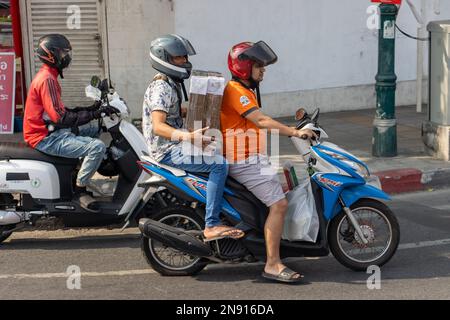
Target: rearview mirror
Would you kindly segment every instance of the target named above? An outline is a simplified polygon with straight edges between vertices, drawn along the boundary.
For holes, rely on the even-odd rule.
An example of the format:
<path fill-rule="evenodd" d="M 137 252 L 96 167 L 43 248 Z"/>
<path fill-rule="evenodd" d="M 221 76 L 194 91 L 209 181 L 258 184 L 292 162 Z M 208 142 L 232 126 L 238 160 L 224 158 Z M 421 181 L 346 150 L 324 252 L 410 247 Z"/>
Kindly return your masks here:
<path fill-rule="evenodd" d="M 320 115 L 320 109 L 317 109 L 313 114 L 311 117 L 311 120 L 315 123 L 317 123 Z"/>
<path fill-rule="evenodd" d="M 307 113 L 305 109 L 302 108 L 300 109 L 296 112 L 296 118 L 295 116 L 296 121 L 302 121 L 307 115 Z"/>
<path fill-rule="evenodd" d="M 99 88 L 101 81 L 101 79 L 97 76 L 93 76 L 91 79 L 91 83 L 90 83 L 92 87 Z"/>
<path fill-rule="evenodd" d="M 99 86 L 99 89 L 103 92 L 107 92 L 109 89 L 109 84 L 108 79 L 104 79 L 103 82 L 102 80 Z"/>

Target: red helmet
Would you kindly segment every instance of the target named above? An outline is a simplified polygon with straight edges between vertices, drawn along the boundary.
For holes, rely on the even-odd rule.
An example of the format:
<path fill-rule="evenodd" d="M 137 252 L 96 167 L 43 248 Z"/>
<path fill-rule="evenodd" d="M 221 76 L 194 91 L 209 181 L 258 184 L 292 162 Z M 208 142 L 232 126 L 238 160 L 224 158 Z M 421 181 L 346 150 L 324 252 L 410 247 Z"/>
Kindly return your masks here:
<path fill-rule="evenodd" d="M 249 80 L 252 74 L 252 68 L 255 62 L 259 63 L 264 66 L 276 63 L 278 59 L 277 55 L 273 51 L 265 42 L 261 41 L 255 44 L 251 42 L 243 42 L 233 46 L 228 57 L 228 66 L 233 76 L 243 80 Z"/>

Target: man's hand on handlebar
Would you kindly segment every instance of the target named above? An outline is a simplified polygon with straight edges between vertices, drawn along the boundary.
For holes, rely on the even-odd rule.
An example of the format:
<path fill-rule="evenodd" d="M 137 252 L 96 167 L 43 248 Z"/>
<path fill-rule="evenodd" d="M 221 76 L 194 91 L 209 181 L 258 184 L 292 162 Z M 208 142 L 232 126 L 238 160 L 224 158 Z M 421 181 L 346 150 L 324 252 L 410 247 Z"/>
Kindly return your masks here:
<path fill-rule="evenodd" d="M 101 100 L 97 100 L 99 101 L 95 101 L 93 105 L 91 107 L 94 111 L 99 109 L 99 107 L 100 109 L 103 103 Z"/>
<path fill-rule="evenodd" d="M 301 139 L 305 140 L 310 139 L 314 140 L 318 140 L 318 135 L 313 131 L 309 129 L 303 129 L 301 130 L 295 130 L 295 136 Z"/>
<path fill-rule="evenodd" d="M 94 119 L 98 119 L 105 116 L 110 116 L 114 114 L 119 114 L 120 112 L 119 110 L 111 106 L 103 106 L 93 113 L 93 115 Z"/>

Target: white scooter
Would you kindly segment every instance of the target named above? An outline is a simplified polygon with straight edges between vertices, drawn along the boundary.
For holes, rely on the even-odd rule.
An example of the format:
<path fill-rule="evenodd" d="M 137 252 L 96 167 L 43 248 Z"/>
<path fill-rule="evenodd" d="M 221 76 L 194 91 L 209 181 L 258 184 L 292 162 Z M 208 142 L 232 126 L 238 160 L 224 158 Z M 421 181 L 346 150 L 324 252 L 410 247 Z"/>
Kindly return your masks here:
<path fill-rule="evenodd" d="M 80 159 L 69 159 L 49 156 L 31 148 L 22 143 L 0 143 L 0 243 L 5 240 L 15 231 L 29 225 L 33 225 L 38 219 L 49 216 L 62 218 L 66 227 L 84 227 L 103 226 L 124 223 L 124 228 L 135 222 L 138 218 L 146 216 L 148 197 L 144 200 L 145 195 L 144 190 L 140 185 L 150 177 L 136 163 L 148 151 L 145 139 L 136 127 L 126 120 L 129 116 L 129 108 L 116 92 L 111 91 L 107 80 L 102 81 L 97 77 L 92 77 L 91 86 L 86 88 L 87 96 L 117 109 L 117 113 L 110 116 L 103 115 L 100 124 L 109 133 L 112 139 L 107 151 L 107 156 L 97 173 L 107 177 L 118 177 L 113 195 L 97 198 L 75 195 L 73 189 L 78 167 L 80 163 Z"/>

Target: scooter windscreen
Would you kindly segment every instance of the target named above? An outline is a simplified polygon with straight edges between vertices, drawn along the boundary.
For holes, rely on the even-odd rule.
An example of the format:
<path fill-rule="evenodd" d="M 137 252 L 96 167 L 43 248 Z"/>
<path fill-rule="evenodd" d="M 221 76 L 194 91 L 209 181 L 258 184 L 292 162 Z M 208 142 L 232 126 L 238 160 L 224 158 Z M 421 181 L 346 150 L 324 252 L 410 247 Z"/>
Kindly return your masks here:
<path fill-rule="evenodd" d="M 243 59 L 248 59 L 256 61 L 262 65 L 267 66 L 273 64 L 277 62 L 278 58 L 274 51 L 263 41 L 259 41 L 250 48 L 243 53 L 240 58 Z"/>

